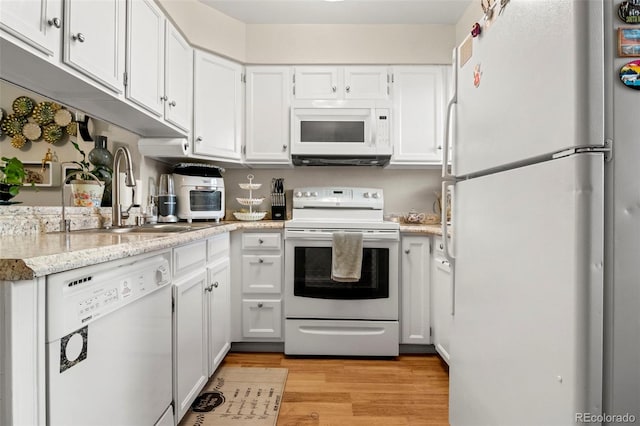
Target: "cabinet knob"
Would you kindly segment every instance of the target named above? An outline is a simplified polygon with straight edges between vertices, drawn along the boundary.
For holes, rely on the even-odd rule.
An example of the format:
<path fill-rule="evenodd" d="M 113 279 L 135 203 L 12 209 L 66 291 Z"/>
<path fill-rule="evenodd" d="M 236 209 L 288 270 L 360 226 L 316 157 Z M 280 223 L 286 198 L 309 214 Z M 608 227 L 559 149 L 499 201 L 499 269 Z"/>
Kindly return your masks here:
<path fill-rule="evenodd" d="M 261 239 L 258 240 L 259 244 L 263 244 L 265 242 Z"/>
<path fill-rule="evenodd" d="M 258 261 L 260 264 L 264 263 L 264 261 L 261 257 Z"/>
<path fill-rule="evenodd" d="M 404 249 L 405 254 L 409 254 L 410 253 L 410 249 L 406 249 L 405 251 Z"/>
<path fill-rule="evenodd" d="M 214 282 L 212 286 L 214 287 L 212 288 L 217 288 L 219 287 L 219 283 L 218 282 Z"/>
<path fill-rule="evenodd" d="M 164 94 L 161 98 L 160 96 L 160 100 L 163 101 L 167 101 L 168 99 L 169 98 L 165 95 Z"/>
<path fill-rule="evenodd" d="M 51 26 L 58 28 L 61 28 L 61 21 L 59 18 L 55 17 L 47 21 L 48 25 Z"/>
<path fill-rule="evenodd" d="M 206 288 L 205 286 L 205 292 L 208 291 L 210 292 L 212 290 L 211 286 L 207 286 Z"/>
<path fill-rule="evenodd" d="M 337 90 L 337 87 L 336 86 L 332 86 L 332 91 L 334 94 Z"/>
<path fill-rule="evenodd" d="M 442 150 L 442 145 L 440 145 L 436 148 L 439 150 Z"/>
<path fill-rule="evenodd" d="M 85 41 L 85 36 L 81 33 L 77 33 L 79 34 L 74 34 L 71 36 L 74 41 L 78 41 L 82 43 Z"/>
<path fill-rule="evenodd" d="M 350 86 L 346 86 L 346 88 L 345 88 L 347 93 L 351 92 L 350 91 Z"/>
<path fill-rule="evenodd" d="M 258 308 L 262 308 L 263 307 L 263 303 L 259 302 L 257 305 Z"/>
<path fill-rule="evenodd" d="M 174 101 L 172 101 L 168 104 L 172 107 L 175 107 L 176 106 L 176 102 Z"/>
<path fill-rule="evenodd" d="M 288 147 L 289 146 L 285 144 L 283 145 L 282 146 L 282 150 L 285 151 L 286 151 Z"/>
<path fill-rule="evenodd" d="M 196 138 L 196 142 L 200 142 L 204 139 L 203 138 L 199 136 Z"/>

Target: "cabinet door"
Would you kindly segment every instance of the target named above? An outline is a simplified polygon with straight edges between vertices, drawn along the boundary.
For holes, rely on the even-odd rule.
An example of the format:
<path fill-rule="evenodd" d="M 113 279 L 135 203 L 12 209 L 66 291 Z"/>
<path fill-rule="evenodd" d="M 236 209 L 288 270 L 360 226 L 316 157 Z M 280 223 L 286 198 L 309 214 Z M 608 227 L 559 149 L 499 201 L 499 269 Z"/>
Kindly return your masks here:
<path fill-rule="evenodd" d="M 240 148 L 242 119 L 242 67 L 238 64 L 201 51 L 195 52 L 194 104 L 194 153 L 224 159 L 241 160 Z"/>
<path fill-rule="evenodd" d="M 377 66 L 355 66 L 353 67 L 344 67 L 344 99 L 389 99 L 389 76 L 387 67 Z"/>
<path fill-rule="evenodd" d="M 245 158 L 247 162 L 279 164 L 289 164 L 290 120 L 291 88 L 290 67 L 266 66 L 261 67 L 247 67 L 246 108 L 246 151 Z"/>
<path fill-rule="evenodd" d="M 281 300 L 247 299 L 242 300 L 242 321 L 243 337 L 252 338 L 281 338 L 282 315 Z"/>
<path fill-rule="evenodd" d="M 156 7 L 152 0 L 128 0 L 127 5 L 127 73 L 128 79 L 126 87 L 126 98 L 158 116 L 163 116 L 164 109 L 164 16 L 158 7 Z"/>
<path fill-rule="evenodd" d="M 430 344 L 430 317 L 429 313 L 430 297 L 430 288 L 429 284 L 430 276 L 430 238 L 421 236 L 402 236 L 401 281 L 401 334 L 400 343 L 409 344 Z"/>
<path fill-rule="evenodd" d="M 13 0 L 3 0 L 0 9 L 0 28 L 28 45 L 53 58 L 58 59 L 61 45 L 62 23 L 62 7 L 61 0 L 41 0 L 37 1 Z"/>
<path fill-rule="evenodd" d="M 242 255 L 242 288 L 244 293 L 280 293 L 282 280 L 282 255 L 269 255 Z"/>
<path fill-rule="evenodd" d="M 173 349 L 174 359 L 174 396 L 177 424 L 208 380 L 208 363 L 207 356 L 208 352 L 206 328 L 205 295 L 205 288 L 207 279 L 206 272 L 203 270 L 183 280 L 174 282 L 174 301 L 175 305 L 174 320 L 174 345 Z"/>
<path fill-rule="evenodd" d="M 191 116 L 193 96 L 193 50 L 189 44 L 173 26 L 166 20 L 165 47 L 165 119 L 170 123 L 180 128 L 186 132 L 190 132 L 191 128 Z"/>
<path fill-rule="evenodd" d="M 123 92 L 125 27 L 126 23 L 125 16 L 126 12 L 124 0 L 98 0 L 94 1 L 76 0 L 66 0 L 65 5 L 65 11 L 64 52 L 63 59 L 65 63 L 119 94 Z"/>
<path fill-rule="evenodd" d="M 391 164 L 442 164 L 442 151 L 444 110 L 446 106 L 446 91 L 444 85 L 444 78 L 447 68 L 443 66 L 406 66 L 393 68 L 393 81 L 392 85 L 394 106 L 393 129 L 394 153 L 391 159 Z"/>
<path fill-rule="evenodd" d="M 302 99 L 310 100 L 319 99 L 338 99 L 341 95 L 341 90 L 339 90 L 340 83 L 338 80 L 338 67 L 316 67 L 310 66 L 308 67 L 296 67 L 294 80 L 295 86 L 295 99 Z"/>
<path fill-rule="evenodd" d="M 453 320 L 452 312 L 453 300 L 453 272 L 449 262 L 439 248 L 441 245 L 441 240 L 437 240 L 434 244 L 434 254 L 432 264 L 432 312 L 433 342 L 436 349 L 443 359 L 449 364 L 450 356 L 449 346 L 450 336 L 450 332 Z"/>
<path fill-rule="evenodd" d="M 230 348 L 230 294 L 229 290 L 230 276 L 230 266 L 229 259 L 226 258 L 208 268 L 208 290 L 209 294 L 208 307 L 208 322 L 209 355 L 208 372 L 210 377 L 220 364 Z"/>

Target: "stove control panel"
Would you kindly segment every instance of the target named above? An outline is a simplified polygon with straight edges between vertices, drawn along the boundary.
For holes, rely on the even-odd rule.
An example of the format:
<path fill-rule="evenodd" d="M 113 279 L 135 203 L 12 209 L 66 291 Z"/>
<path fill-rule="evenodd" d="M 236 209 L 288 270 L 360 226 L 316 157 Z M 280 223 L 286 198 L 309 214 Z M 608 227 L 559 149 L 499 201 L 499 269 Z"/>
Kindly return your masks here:
<path fill-rule="evenodd" d="M 366 209 L 383 210 L 383 190 L 379 188 L 339 187 L 305 187 L 293 189 L 293 208 L 333 208 Z"/>

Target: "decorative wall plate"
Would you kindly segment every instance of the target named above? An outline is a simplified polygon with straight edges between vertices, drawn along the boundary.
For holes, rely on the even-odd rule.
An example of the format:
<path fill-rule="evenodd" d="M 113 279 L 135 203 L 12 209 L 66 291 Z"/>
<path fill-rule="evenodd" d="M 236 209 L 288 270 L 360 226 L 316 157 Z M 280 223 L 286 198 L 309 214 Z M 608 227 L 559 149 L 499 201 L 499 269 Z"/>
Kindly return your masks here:
<path fill-rule="evenodd" d="M 46 125 L 43 129 L 43 137 L 46 142 L 53 144 L 57 143 L 63 136 L 63 132 L 61 127 L 54 123 Z"/>
<path fill-rule="evenodd" d="M 55 112 L 54 118 L 54 122 L 58 125 L 64 127 L 70 124 L 72 120 L 72 118 L 71 114 L 68 110 L 64 109 L 59 109 L 59 110 Z"/>
<path fill-rule="evenodd" d="M 21 134 L 12 137 L 11 144 L 14 148 L 20 149 L 21 148 L 26 144 L 27 140 L 25 136 Z"/>
<path fill-rule="evenodd" d="M 29 115 L 32 111 L 35 105 L 34 101 L 26 96 L 20 96 L 13 101 L 12 108 L 14 113 L 19 116 L 25 116 Z"/>
<path fill-rule="evenodd" d="M 55 110 L 51 102 L 41 102 L 36 105 L 33 111 L 32 116 L 37 123 L 41 125 L 46 125 L 53 122 L 55 114 Z"/>
<path fill-rule="evenodd" d="M 42 130 L 40 126 L 35 123 L 29 122 L 24 125 L 24 126 L 22 130 L 22 134 L 28 139 L 32 141 L 36 141 L 40 138 L 42 134 Z"/>
<path fill-rule="evenodd" d="M 14 136 L 22 133 L 23 126 L 27 122 L 26 118 L 18 116 L 14 114 L 8 114 L 2 121 L 0 127 L 4 133 L 10 136 Z"/>

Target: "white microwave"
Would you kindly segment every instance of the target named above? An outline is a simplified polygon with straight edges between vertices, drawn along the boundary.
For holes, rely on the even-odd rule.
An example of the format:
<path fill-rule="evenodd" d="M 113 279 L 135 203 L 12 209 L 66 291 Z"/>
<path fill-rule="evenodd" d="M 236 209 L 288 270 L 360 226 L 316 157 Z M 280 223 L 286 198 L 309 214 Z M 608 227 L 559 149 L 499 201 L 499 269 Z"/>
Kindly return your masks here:
<path fill-rule="evenodd" d="M 383 101 L 305 101 L 294 103 L 291 110 L 291 154 L 294 165 L 382 165 L 387 164 L 392 153 L 392 147 L 390 138 L 391 118 L 391 104 Z"/>

